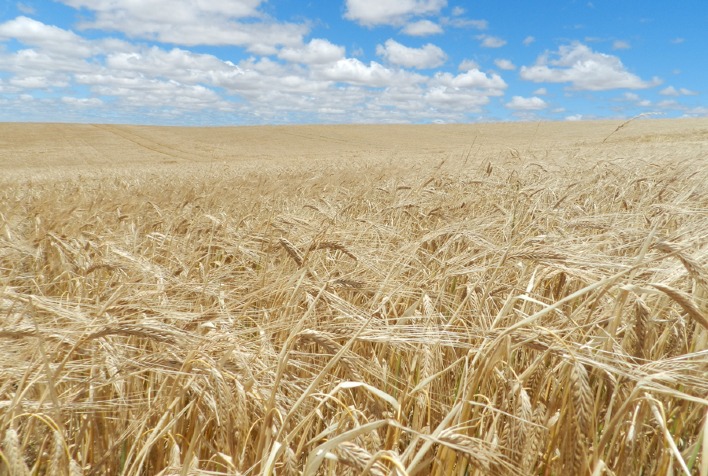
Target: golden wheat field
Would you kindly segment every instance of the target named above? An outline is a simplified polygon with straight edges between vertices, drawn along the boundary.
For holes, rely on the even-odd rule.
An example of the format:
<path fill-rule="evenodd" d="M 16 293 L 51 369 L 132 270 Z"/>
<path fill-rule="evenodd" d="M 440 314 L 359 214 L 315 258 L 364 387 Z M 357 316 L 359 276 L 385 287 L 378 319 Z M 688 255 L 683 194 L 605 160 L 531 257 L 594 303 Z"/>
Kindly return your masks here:
<path fill-rule="evenodd" d="M 708 475 L 708 119 L 406 126 L 309 126 L 214 128 L 171 128 L 106 125 L 0 124 L 0 474 L 103 475 Z"/>

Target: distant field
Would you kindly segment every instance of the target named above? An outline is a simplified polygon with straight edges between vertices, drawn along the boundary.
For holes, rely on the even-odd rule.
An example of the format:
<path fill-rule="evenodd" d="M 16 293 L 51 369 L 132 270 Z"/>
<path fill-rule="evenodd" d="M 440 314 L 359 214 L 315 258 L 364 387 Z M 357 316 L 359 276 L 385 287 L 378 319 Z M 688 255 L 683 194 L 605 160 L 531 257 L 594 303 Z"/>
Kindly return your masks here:
<path fill-rule="evenodd" d="M 468 155 L 473 159 L 505 160 L 513 149 L 531 157 L 565 160 L 585 154 L 592 158 L 615 158 L 621 153 L 639 152 L 654 157 L 663 157 L 679 148 L 682 155 L 692 157 L 706 151 L 708 136 L 708 119 L 636 120 L 614 133 L 621 121 L 577 122 L 506 123 L 465 125 L 409 125 L 373 126 L 369 125 L 195 128 L 107 125 L 28 124 L 0 123 L 0 171 L 28 169 L 34 174 L 45 174 L 47 169 L 140 166 L 177 166 L 218 162 L 243 163 L 284 162 L 289 164 L 319 160 L 337 163 L 370 159 L 380 161 L 406 159 L 435 160 Z"/>
<path fill-rule="evenodd" d="M 708 119 L 609 122 L 404 126 L 318 126 L 199 128 L 0 123 L 0 474 L 224 474 L 423 475 L 708 474 Z"/>

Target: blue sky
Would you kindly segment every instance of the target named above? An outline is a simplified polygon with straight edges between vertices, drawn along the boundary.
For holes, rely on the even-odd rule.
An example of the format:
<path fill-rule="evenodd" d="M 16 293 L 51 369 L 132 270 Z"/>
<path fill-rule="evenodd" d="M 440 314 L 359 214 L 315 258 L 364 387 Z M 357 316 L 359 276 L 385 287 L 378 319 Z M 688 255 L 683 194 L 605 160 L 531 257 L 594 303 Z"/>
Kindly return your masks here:
<path fill-rule="evenodd" d="M 427 123 L 624 118 L 646 113 L 662 117 L 708 117 L 708 52 L 708 3 L 703 0 L 591 1 L 321 0 L 26 0 L 0 3 L 0 121 L 90 122 L 183 125 L 238 125 L 298 123 Z"/>

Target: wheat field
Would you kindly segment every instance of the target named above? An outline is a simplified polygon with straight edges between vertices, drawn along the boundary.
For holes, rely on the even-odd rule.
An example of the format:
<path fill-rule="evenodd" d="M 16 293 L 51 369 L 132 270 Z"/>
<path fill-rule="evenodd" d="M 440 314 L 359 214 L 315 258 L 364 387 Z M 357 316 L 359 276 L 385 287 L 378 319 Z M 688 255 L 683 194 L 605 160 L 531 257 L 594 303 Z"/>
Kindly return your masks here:
<path fill-rule="evenodd" d="M 609 475 L 708 474 L 708 120 L 636 121 L 569 124 L 493 124 L 458 126 L 308 126 L 275 128 L 189 129 L 116 126 L 0 124 L 0 474 L 245 475 Z"/>

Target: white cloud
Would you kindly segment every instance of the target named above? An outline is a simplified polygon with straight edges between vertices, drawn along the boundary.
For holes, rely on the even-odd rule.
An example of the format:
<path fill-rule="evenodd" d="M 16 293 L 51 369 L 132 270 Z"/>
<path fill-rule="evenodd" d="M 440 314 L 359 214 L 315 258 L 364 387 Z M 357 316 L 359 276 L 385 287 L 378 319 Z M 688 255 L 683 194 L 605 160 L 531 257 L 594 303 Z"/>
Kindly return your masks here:
<path fill-rule="evenodd" d="M 32 15 L 36 13 L 36 9 L 30 5 L 25 4 L 20 2 L 19 1 L 16 5 L 17 9 L 22 13 L 26 15 Z"/>
<path fill-rule="evenodd" d="M 19 88 L 34 88 L 45 89 L 59 88 L 68 86 L 73 74 L 90 71 L 94 66 L 83 58 L 63 56 L 57 53 L 48 53 L 40 49 L 27 48 L 5 55 L 0 48 L 0 72 L 12 73 L 8 82 Z"/>
<path fill-rule="evenodd" d="M 684 88 L 677 89 L 673 86 L 669 86 L 658 92 L 662 95 L 669 96 L 680 96 L 685 95 L 683 96 L 697 95 L 698 93 L 694 91 Z"/>
<path fill-rule="evenodd" d="M 400 25 L 413 16 L 419 16 L 435 14 L 439 13 L 442 8 L 446 6 L 448 0 L 346 0 L 346 7 L 345 18 L 355 21 L 365 26 L 386 25 Z"/>
<path fill-rule="evenodd" d="M 9 84 L 24 89 L 42 89 L 44 90 L 55 87 L 65 87 L 69 85 L 67 78 L 63 76 L 61 80 L 55 76 L 51 77 L 45 76 L 24 76 L 20 77 L 14 77 L 9 80 Z"/>
<path fill-rule="evenodd" d="M 450 89 L 443 87 L 432 87 L 424 94 L 424 101 L 434 107 L 452 111 L 476 112 L 480 112 L 485 105 L 489 103 L 489 96 L 480 92 Z"/>
<path fill-rule="evenodd" d="M 258 10 L 262 0 L 220 0 L 212 2 L 188 0 L 153 0 L 149 2 L 143 2 L 132 0 L 59 0 L 76 9 L 83 8 L 93 12 L 95 19 L 79 23 L 80 28 L 122 32 L 129 36 L 188 46 L 201 45 L 233 45 L 242 46 L 256 54 L 276 54 L 278 46 L 298 46 L 309 29 L 306 25 L 271 21 Z"/>
<path fill-rule="evenodd" d="M 161 0 L 146 2 L 133 0 L 57 0 L 81 10 L 79 28 L 72 31 L 24 17 L 0 21 L 0 118 L 44 120 L 57 110 L 66 111 L 65 120 L 150 121 L 152 116 L 157 123 L 207 123 L 219 116 L 213 123 L 351 122 L 463 122 L 486 117 L 485 108 L 492 102 L 507 106 L 506 116 L 533 118 L 539 109 L 551 115 L 551 106 L 543 100 L 547 84 L 539 84 L 531 97 L 513 96 L 501 75 L 517 67 L 507 58 L 490 57 L 500 74 L 482 72 L 475 61 L 458 57 L 442 71 L 419 73 L 412 69 L 436 68 L 449 61 L 445 51 L 431 43 L 411 48 L 392 39 L 378 45 L 372 62 L 358 44 L 346 49 L 325 38 L 308 38 L 309 23 L 298 24 L 277 20 L 265 13 L 265 0 Z M 567 82 L 572 89 L 598 90 L 650 84 L 629 73 L 616 56 L 603 55 L 573 44 L 540 56 L 536 64 L 521 71 L 532 81 Z M 446 0 L 378 0 L 350 0 L 346 5 L 373 6 L 367 15 L 354 20 L 369 26 L 387 24 L 404 34 L 416 36 L 432 35 L 453 28 L 487 28 L 487 21 L 466 19 L 463 8 L 445 10 L 448 16 L 440 16 Z M 253 54 L 246 60 L 238 49 L 215 49 L 213 54 L 198 53 L 188 45 L 237 45 Z M 689 89 L 670 86 L 661 91 L 664 100 L 696 93 Z M 483 34 L 477 38 L 485 47 L 499 47 L 506 41 Z M 663 101 L 652 106 L 688 112 L 687 107 L 672 101 Z M 635 95 L 632 106 L 641 106 L 645 100 Z M 102 28 L 85 34 L 81 28 Z M 165 47 L 164 43 L 177 43 L 180 47 Z"/>
<path fill-rule="evenodd" d="M 565 118 L 566 121 L 579 121 L 583 120 L 584 116 L 581 114 L 577 114 L 573 115 L 567 116 Z"/>
<path fill-rule="evenodd" d="M 663 100 L 659 102 L 658 101 L 657 106 L 663 108 L 677 108 L 679 107 L 679 103 L 677 101 L 673 100 Z"/>
<path fill-rule="evenodd" d="M 216 107 L 222 102 L 220 97 L 211 89 L 201 85 L 185 85 L 173 80 L 163 80 L 138 76 L 128 77 L 107 73 L 109 74 L 95 74 L 77 75 L 76 79 L 78 83 L 90 86 L 93 93 L 102 96 L 110 96 L 118 98 L 122 105 L 139 108 L 149 107 L 162 108 L 168 107 L 184 110 L 197 110 Z"/>
<path fill-rule="evenodd" d="M 162 20 L 177 23 L 192 23 L 198 16 L 207 15 L 219 16 L 231 18 L 241 18 L 256 17 L 261 15 L 258 9 L 263 0 L 216 0 L 212 1 L 176 0 L 152 0 L 148 2 L 129 0 L 59 0 L 63 3 L 76 9 L 83 8 L 93 11 L 100 17 L 105 14 L 112 15 L 118 12 L 122 12 L 131 17 L 143 21 L 157 20 L 158 14 L 162 14 Z"/>
<path fill-rule="evenodd" d="M 507 42 L 501 38 L 488 35 L 478 35 L 475 37 L 481 41 L 481 46 L 488 48 L 498 48 L 504 46 Z"/>
<path fill-rule="evenodd" d="M 233 72 L 228 70 L 216 75 L 212 84 L 225 88 L 230 92 L 267 106 L 269 98 L 287 104 L 297 97 L 316 95 L 327 91 L 329 83 L 324 79 L 311 77 L 298 65 L 282 65 L 266 58 L 258 60 L 252 59 L 240 62 Z M 322 68 L 328 65 L 312 65 L 313 68 Z"/>
<path fill-rule="evenodd" d="M 61 101 L 66 104 L 71 106 L 84 107 L 99 107 L 105 104 L 101 99 L 97 98 L 78 98 L 65 96 L 61 98 Z"/>
<path fill-rule="evenodd" d="M 451 19 L 449 18 L 445 18 L 441 19 L 442 24 L 451 26 L 456 28 L 467 29 L 473 29 L 484 30 L 488 28 L 488 21 L 479 19 L 469 19 L 457 17 Z"/>
<path fill-rule="evenodd" d="M 631 47 L 630 43 L 626 41 L 620 40 L 615 40 L 612 45 L 612 50 L 617 50 L 630 49 Z"/>
<path fill-rule="evenodd" d="M 456 75 L 449 73 L 437 73 L 423 85 L 415 85 L 404 88 L 396 87 L 386 91 L 384 97 L 390 100 L 389 105 L 394 105 L 399 109 L 404 110 L 413 117 L 430 117 L 432 113 L 438 119 L 450 122 L 463 120 L 469 113 L 479 113 L 483 111 L 483 107 L 490 102 L 490 97 L 502 96 L 507 85 L 501 77 L 495 74 L 488 75 L 478 70 L 472 70 Z"/>
<path fill-rule="evenodd" d="M 14 86 L 11 86 L 5 81 L 1 78 L 0 79 L 0 93 L 7 94 L 16 94 L 20 92 L 22 89 Z M 2 99 L 0 96 L 0 102 Z"/>
<path fill-rule="evenodd" d="M 681 44 L 685 42 L 685 38 L 679 37 L 675 38 L 670 41 L 672 44 Z"/>
<path fill-rule="evenodd" d="M 648 107 L 652 105 L 651 101 L 647 99 L 642 99 L 640 95 L 632 92 L 626 92 L 620 97 L 613 100 L 618 101 L 624 101 L 632 103 L 636 106 L 643 107 Z"/>
<path fill-rule="evenodd" d="M 245 74 L 242 69 L 230 62 L 225 62 L 211 55 L 194 53 L 186 50 L 175 48 L 167 51 L 157 47 L 153 47 L 126 53 L 122 52 L 107 54 L 105 62 L 107 69 L 114 75 L 132 79 L 138 75 L 148 78 L 167 78 L 185 84 L 197 84 L 201 83 L 222 86 L 228 83 L 231 79 Z"/>
<path fill-rule="evenodd" d="M 26 45 L 38 47 L 48 52 L 65 56 L 80 57 L 91 57 L 92 51 L 87 41 L 70 31 L 42 23 L 24 16 L 0 24 L 0 39 L 15 39 Z"/>
<path fill-rule="evenodd" d="M 488 75 L 476 69 L 474 69 L 454 76 L 450 73 L 443 72 L 435 74 L 431 81 L 432 84 L 457 89 L 472 89 L 485 90 L 488 95 L 503 95 L 503 90 L 507 88 L 507 84 L 499 75 L 495 74 Z"/>
<path fill-rule="evenodd" d="M 557 52 L 550 53 L 546 52 L 538 58 L 534 66 L 521 66 L 520 74 L 523 79 L 536 82 L 571 83 L 573 89 L 597 91 L 626 88 L 627 89 L 644 89 L 659 84 L 660 80 L 656 77 L 650 81 L 646 81 L 629 72 L 618 57 L 596 52 L 577 41 L 569 45 L 562 45 Z"/>
<path fill-rule="evenodd" d="M 395 65 L 411 68 L 422 69 L 427 69 L 437 67 L 443 64 L 446 60 L 447 56 L 441 48 L 429 43 L 420 48 L 415 48 L 407 47 L 399 43 L 392 39 L 388 39 L 384 45 L 377 45 L 376 50 L 377 55 L 382 57 L 388 62 Z"/>
<path fill-rule="evenodd" d="M 685 112 L 684 117 L 708 117 L 708 107 L 702 106 L 696 106 L 698 107 L 688 108 Z"/>
<path fill-rule="evenodd" d="M 391 65 L 346 58 L 344 48 L 321 38 L 277 48 L 278 61 L 256 55 L 246 60 L 231 62 L 209 54 L 196 53 L 185 48 L 167 48 L 135 44 L 109 37 L 87 40 L 72 32 L 38 23 L 27 22 L 32 28 L 21 29 L 24 40 L 33 42 L 33 47 L 10 53 L 0 50 L 1 70 L 10 75 L 0 79 L 0 91 L 9 96 L 3 105 L 17 111 L 16 105 L 27 111 L 67 110 L 69 120 L 113 120 L 170 123 L 205 121 L 219 115 L 229 122 L 270 123 L 304 120 L 344 122 L 428 122 L 435 119 L 450 122 L 468 121 L 470 114 L 481 113 L 492 97 L 502 96 L 507 85 L 499 75 L 481 73 L 470 59 L 462 63 L 463 71 L 459 74 L 421 75 L 400 67 L 422 68 L 445 61 L 446 54 L 434 44 L 411 49 L 392 40 L 380 46 L 379 51 Z M 68 95 L 66 87 L 82 91 L 81 95 Z M 39 90 L 43 96 L 32 101 L 20 97 L 31 98 Z M 38 36 L 29 35 L 30 31 L 40 31 Z M 63 43 L 57 46 L 50 39 Z"/>
<path fill-rule="evenodd" d="M 535 42 L 536 41 L 535 37 L 531 36 L 527 36 L 522 42 L 522 43 L 524 46 L 528 46 Z"/>
<path fill-rule="evenodd" d="M 327 80 L 374 87 L 384 87 L 399 83 L 410 84 L 424 81 L 425 77 L 402 71 L 397 71 L 387 68 L 379 63 L 372 61 L 367 65 L 359 60 L 352 58 L 345 58 L 338 61 L 321 69 L 317 74 L 320 77 Z"/>
<path fill-rule="evenodd" d="M 477 62 L 473 60 L 469 59 L 465 59 L 460 62 L 460 63 L 457 70 L 465 72 L 474 69 L 479 69 L 479 66 Z"/>
<path fill-rule="evenodd" d="M 345 54 L 345 48 L 334 44 L 325 39 L 319 39 L 315 38 L 305 45 L 297 48 L 290 47 L 282 49 L 278 54 L 279 57 L 288 61 L 292 62 L 310 64 L 323 64 L 333 62 L 343 58 Z"/>
<path fill-rule="evenodd" d="M 513 96 L 510 102 L 506 103 L 506 107 L 510 109 L 525 111 L 535 111 L 544 109 L 548 106 L 546 102 L 542 99 L 536 96 L 528 98 L 523 97 L 519 96 Z"/>
<path fill-rule="evenodd" d="M 516 67 L 513 63 L 513 62 L 507 59 L 496 59 L 494 62 L 499 69 L 511 71 L 516 69 Z"/>
<path fill-rule="evenodd" d="M 347 122 L 404 122 L 419 121 L 428 122 L 435 118 L 449 122 L 469 121 L 469 114 L 481 113 L 493 96 L 502 96 L 507 85 L 498 75 L 487 75 L 478 71 L 456 75 L 441 73 L 430 78 L 398 70 L 381 71 L 382 66 L 374 64 L 370 65 L 358 65 L 369 70 L 376 68 L 380 74 L 378 83 L 367 80 L 365 71 L 359 71 L 356 79 L 351 72 L 347 79 L 352 86 L 339 84 L 325 91 L 318 98 L 319 106 L 348 111 Z M 371 85 L 384 88 L 380 90 L 368 89 Z"/>
<path fill-rule="evenodd" d="M 401 31 L 403 33 L 410 36 L 426 36 L 443 33 L 443 29 L 438 24 L 433 22 L 429 20 L 421 20 L 411 23 L 407 24 Z"/>

